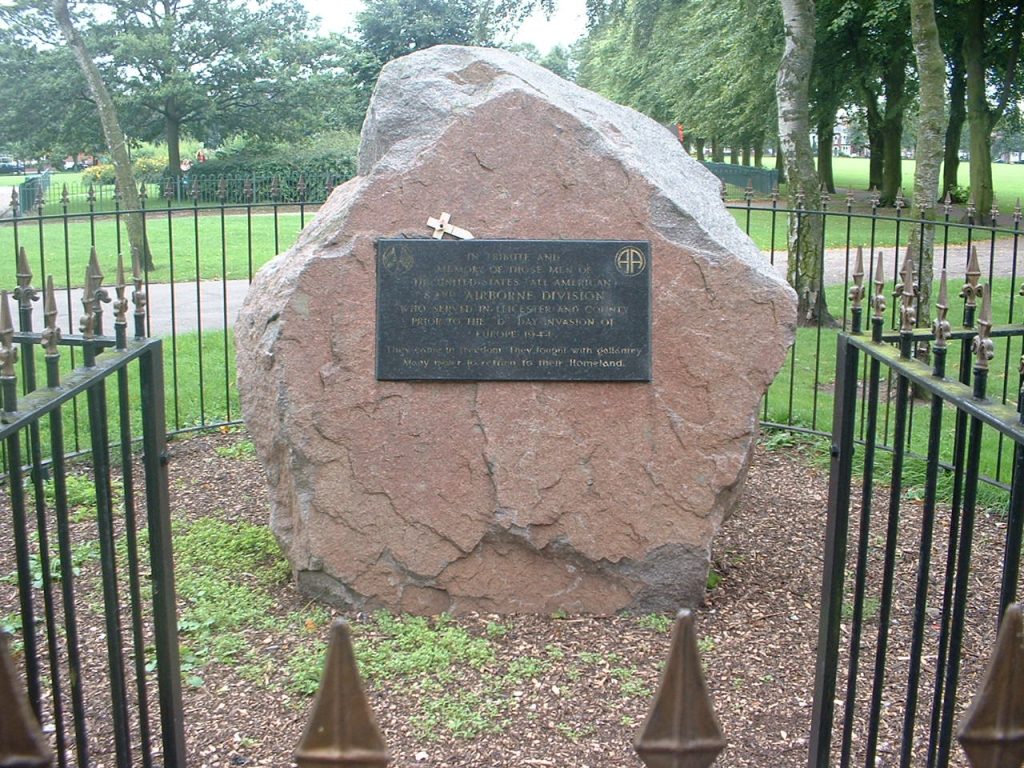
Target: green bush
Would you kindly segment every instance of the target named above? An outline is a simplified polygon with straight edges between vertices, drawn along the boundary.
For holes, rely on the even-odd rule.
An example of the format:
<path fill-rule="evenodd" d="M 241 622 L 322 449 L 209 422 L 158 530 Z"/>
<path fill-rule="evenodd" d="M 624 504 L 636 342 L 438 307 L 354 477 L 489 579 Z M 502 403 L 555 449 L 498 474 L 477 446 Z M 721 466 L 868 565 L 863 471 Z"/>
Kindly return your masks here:
<path fill-rule="evenodd" d="M 144 156 L 135 158 L 133 165 L 133 169 L 136 176 L 140 181 L 144 179 L 147 180 L 158 178 L 163 175 L 167 167 L 168 160 L 166 156 L 161 157 L 155 156 Z"/>
<path fill-rule="evenodd" d="M 83 170 L 81 177 L 83 182 L 98 185 L 109 185 L 115 183 L 115 172 L 113 164 L 98 164 Z"/>
<path fill-rule="evenodd" d="M 190 184 L 199 184 L 206 194 L 215 191 L 222 178 L 227 184 L 228 202 L 244 202 L 242 188 L 245 181 L 252 183 L 254 197 L 258 200 L 271 199 L 271 188 L 276 178 L 280 189 L 279 200 L 295 200 L 299 198 L 297 186 L 300 175 L 307 185 L 306 200 L 323 199 L 327 186 L 334 187 L 355 175 L 358 135 L 348 132 L 338 132 L 315 137 L 302 144 L 278 144 L 270 145 L 237 138 L 217 151 L 215 156 L 204 163 L 194 163 L 187 175 Z"/>

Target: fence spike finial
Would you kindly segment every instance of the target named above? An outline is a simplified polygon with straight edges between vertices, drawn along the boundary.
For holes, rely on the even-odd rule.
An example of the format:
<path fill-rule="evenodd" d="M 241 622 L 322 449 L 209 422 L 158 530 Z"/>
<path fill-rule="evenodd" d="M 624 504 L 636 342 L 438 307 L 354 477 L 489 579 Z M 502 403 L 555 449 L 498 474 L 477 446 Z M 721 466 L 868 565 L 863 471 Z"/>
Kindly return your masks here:
<path fill-rule="evenodd" d="M 981 285 L 977 287 L 981 293 L 982 305 L 978 320 L 978 332 L 972 343 L 972 351 L 975 357 L 975 371 L 981 371 L 988 370 L 989 362 L 994 356 L 994 343 L 990 336 L 992 328 L 991 285 L 987 290 L 985 285 Z"/>
<path fill-rule="evenodd" d="M 127 316 L 128 302 L 126 298 L 126 285 L 123 254 L 119 251 L 117 257 L 115 291 L 116 299 L 113 305 L 115 317 L 115 324 L 124 326 L 127 322 Z"/>
<path fill-rule="evenodd" d="M 62 337 L 61 330 L 57 324 L 58 311 L 52 275 L 48 275 L 44 301 L 44 328 L 41 335 L 41 342 L 45 349 L 46 355 L 52 357 L 59 354 L 58 344 Z"/>
<path fill-rule="evenodd" d="M 133 284 L 132 301 L 134 306 L 135 330 L 137 338 L 145 335 L 144 329 L 147 306 L 147 295 L 144 289 L 144 281 L 139 250 L 136 246 L 132 246 L 132 278 Z"/>
<path fill-rule="evenodd" d="M 1019 225 L 1021 221 L 1021 215 L 1022 211 L 1020 198 L 1018 197 L 1015 204 L 1013 218 L 1016 225 Z"/>
<path fill-rule="evenodd" d="M 669 658 L 659 684 L 659 688 L 646 719 L 634 743 L 637 754 L 648 768 L 708 768 L 726 744 L 709 698 L 702 670 L 693 616 L 689 610 L 678 613 L 674 628 Z"/>
<path fill-rule="evenodd" d="M 22 309 L 26 309 L 31 306 L 31 302 L 38 299 L 38 291 L 31 286 L 32 277 L 33 277 L 24 246 L 20 246 L 18 254 L 16 272 L 17 288 L 13 291 L 14 298 L 18 301 L 19 305 Z"/>
<path fill-rule="evenodd" d="M 68 188 L 67 183 L 63 184 L 61 196 L 60 201 L 62 206 L 66 208 L 70 202 L 70 197 Z"/>
<path fill-rule="evenodd" d="M 86 265 L 83 293 L 81 298 L 81 302 L 83 306 L 83 314 L 80 318 L 79 323 L 79 330 L 82 336 L 87 339 L 92 339 L 94 336 L 94 325 L 95 317 L 92 274 L 90 265 Z"/>
<path fill-rule="evenodd" d="M 910 249 L 908 248 L 900 273 L 902 282 L 895 287 L 895 295 L 901 299 L 900 309 L 901 333 L 912 333 L 916 320 L 915 299 L 917 295 L 917 287 L 914 280 L 914 263 Z"/>
<path fill-rule="evenodd" d="M 20 196 L 18 191 L 18 187 L 12 187 L 11 190 L 11 208 L 13 216 L 17 217 L 19 210 Z"/>
<path fill-rule="evenodd" d="M 13 344 L 14 328 L 9 303 L 8 291 L 4 290 L 0 292 L 0 377 L 13 379 L 16 375 L 15 367 L 18 357 L 18 348 Z"/>
<path fill-rule="evenodd" d="M 862 305 L 862 301 L 865 295 L 865 288 L 863 284 L 865 273 L 864 269 L 863 252 L 862 246 L 857 246 L 854 269 L 852 274 L 853 282 L 849 292 L 849 296 L 854 310 L 860 310 Z"/>
<path fill-rule="evenodd" d="M 951 325 L 947 319 L 949 307 L 947 271 L 942 269 L 940 275 L 939 295 L 936 303 L 937 313 L 933 323 L 933 331 L 935 339 L 935 348 L 944 349 L 947 345 L 947 341 L 951 334 Z"/>
<path fill-rule="evenodd" d="M 87 202 L 90 208 L 95 204 L 96 200 L 95 185 L 92 183 L 90 183 L 87 190 Z"/>
<path fill-rule="evenodd" d="M 347 623 L 340 620 L 332 624 L 330 642 L 319 691 L 313 705 L 313 710 L 295 753 L 295 761 L 299 768 L 382 768 L 390 762 L 384 742 L 362 688 Z"/>
<path fill-rule="evenodd" d="M 1021 604 L 1008 606 L 1001 624 L 991 659 L 976 696 L 961 721 L 957 737 L 972 766 L 976 768 L 1018 768 L 1024 761 L 1024 691 L 1024 622 Z"/>
<path fill-rule="evenodd" d="M 970 255 L 965 275 L 965 283 L 961 290 L 960 294 L 965 300 L 967 307 L 974 307 L 977 305 L 977 300 L 981 295 L 981 289 L 979 282 L 981 275 L 981 270 L 976 247 L 972 246 Z"/>
<path fill-rule="evenodd" d="M 876 319 L 884 319 L 884 315 L 886 307 L 886 300 L 884 291 L 885 283 L 883 257 L 883 250 L 878 250 L 874 276 L 875 294 L 872 302 L 873 316 Z"/>
<path fill-rule="evenodd" d="M 943 199 L 943 211 L 946 216 L 950 215 L 952 211 L 952 203 L 953 203 L 950 191 L 949 192 L 948 188 Z"/>
<path fill-rule="evenodd" d="M 43 768 L 52 765 L 52 756 L 47 742 L 29 705 L 8 649 L 9 635 L 0 631 L 0 765 L 23 766 L 27 768 Z"/>

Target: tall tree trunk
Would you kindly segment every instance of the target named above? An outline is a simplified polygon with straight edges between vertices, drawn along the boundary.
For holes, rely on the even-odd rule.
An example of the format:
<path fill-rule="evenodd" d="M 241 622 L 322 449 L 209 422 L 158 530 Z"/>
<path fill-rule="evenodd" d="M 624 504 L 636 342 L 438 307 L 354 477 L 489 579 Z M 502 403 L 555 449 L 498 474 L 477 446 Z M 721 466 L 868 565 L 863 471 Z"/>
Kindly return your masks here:
<path fill-rule="evenodd" d="M 945 111 L 945 61 L 941 47 L 933 0 L 911 0 L 910 5 L 912 39 L 919 77 L 919 112 L 915 154 L 916 159 L 913 197 L 915 210 L 924 220 L 935 220 L 940 164 L 943 158 Z M 908 250 L 917 263 L 919 290 L 917 316 L 919 325 L 929 325 L 931 302 L 930 292 L 933 275 L 934 226 L 928 225 L 923 228 L 912 227 Z"/>
<path fill-rule="evenodd" d="M 136 212 L 141 208 L 139 191 L 129 159 L 124 133 L 121 129 L 115 105 L 81 36 L 71 21 L 67 0 L 53 0 L 54 17 L 86 80 L 91 95 L 96 105 L 105 140 L 113 162 L 117 184 L 127 210 Z M 137 251 L 146 269 L 153 269 L 152 258 L 145 235 L 144 221 L 141 213 L 131 213 L 126 216 L 129 243 L 133 251 Z"/>
<path fill-rule="evenodd" d="M 903 127 L 906 74 L 905 63 L 900 55 L 892 59 L 884 75 L 884 83 L 886 104 L 882 122 L 883 144 L 883 174 L 881 192 L 881 206 L 892 206 L 898 193 L 902 185 L 902 155 L 901 148 Z"/>
<path fill-rule="evenodd" d="M 720 142 L 717 138 L 712 138 L 711 143 L 711 161 L 719 163 L 724 162 L 724 150 Z"/>
<path fill-rule="evenodd" d="M 869 146 L 869 172 L 868 189 L 880 190 L 883 182 L 884 156 L 884 135 L 882 129 L 882 116 L 874 94 L 863 88 L 868 140 Z"/>
<path fill-rule="evenodd" d="M 696 159 L 700 162 L 705 162 L 705 140 L 701 138 L 694 139 L 696 154 Z"/>
<path fill-rule="evenodd" d="M 742 150 L 741 161 L 742 165 L 747 166 L 751 166 L 751 147 L 749 143 L 744 143 Z"/>
<path fill-rule="evenodd" d="M 993 190 L 991 167 L 991 139 L 992 121 L 986 94 L 986 70 L 984 56 L 984 44 L 985 4 L 983 0 L 969 0 L 965 9 L 965 29 L 963 51 L 966 76 L 966 102 L 970 139 L 970 186 L 979 221 L 987 222 L 992 204 Z"/>
<path fill-rule="evenodd" d="M 810 140 L 809 96 L 808 91 L 815 44 L 814 0 L 781 0 L 785 37 L 784 48 L 777 75 L 776 87 L 780 141 L 789 180 L 789 201 L 792 208 L 798 208 L 797 195 L 802 193 L 804 205 L 811 210 L 819 210 L 820 199 Z M 798 321 L 804 324 L 831 323 L 822 288 L 822 216 L 791 214 L 789 225 L 787 279 L 798 295 Z"/>
<path fill-rule="evenodd" d="M 757 168 L 762 168 L 763 154 L 764 148 L 762 139 L 757 139 L 753 145 L 753 166 Z"/>
<path fill-rule="evenodd" d="M 816 127 L 816 132 L 818 145 L 817 152 L 817 172 L 819 181 L 829 193 L 835 194 L 835 189 L 832 157 L 833 159 L 834 115 L 819 118 Z"/>
<path fill-rule="evenodd" d="M 173 99 L 168 99 L 165 105 L 165 136 L 168 154 L 168 174 L 174 177 L 178 177 L 182 174 L 180 148 L 180 122 Z"/>
<path fill-rule="evenodd" d="M 782 150 L 781 142 L 777 142 L 775 149 L 775 169 L 777 173 L 778 183 L 780 185 L 787 183 L 786 169 L 785 159 Z"/>
<path fill-rule="evenodd" d="M 730 164 L 735 165 L 740 165 L 740 156 L 737 147 L 734 145 L 730 147 Z"/>
<path fill-rule="evenodd" d="M 949 111 L 948 122 L 946 126 L 943 165 L 942 198 L 949 191 L 958 185 L 958 176 L 960 161 L 960 149 L 963 127 L 966 117 L 965 97 L 966 93 L 966 82 L 962 51 L 962 39 L 958 39 L 954 45 L 954 52 L 950 70 L 949 97 Z"/>

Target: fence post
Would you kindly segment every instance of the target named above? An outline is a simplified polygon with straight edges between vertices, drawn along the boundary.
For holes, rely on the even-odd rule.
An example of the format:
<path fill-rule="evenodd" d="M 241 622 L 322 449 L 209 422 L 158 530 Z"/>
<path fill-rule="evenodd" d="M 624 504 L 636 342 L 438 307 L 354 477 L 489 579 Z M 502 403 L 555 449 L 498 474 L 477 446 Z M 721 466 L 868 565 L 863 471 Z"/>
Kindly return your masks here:
<path fill-rule="evenodd" d="M 332 624 L 328 652 L 319 689 L 313 705 L 313 710 L 295 753 L 295 760 L 299 768 L 384 768 L 390 761 L 384 742 L 362 688 L 347 623 L 340 620 Z"/>
<path fill-rule="evenodd" d="M 659 684 L 659 688 L 645 722 L 635 742 L 635 751 L 648 768 L 708 768 L 724 748 L 726 743 L 712 708 L 703 675 L 693 617 L 690 611 L 684 610 L 678 614 L 674 627 L 669 658 Z"/>
<path fill-rule="evenodd" d="M 28 703 L 8 651 L 9 635 L 0 631 L 0 765 L 11 768 L 44 768 L 53 764 L 51 752 Z"/>
<path fill-rule="evenodd" d="M 836 688 L 836 677 L 850 504 L 850 483 L 852 475 L 855 405 L 857 393 L 858 352 L 845 333 L 837 336 L 837 383 L 834 403 L 830 477 L 825 543 L 824 562 L 811 733 L 809 744 L 808 768 L 823 768 L 828 765 Z"/>
<path fill-rule="evenodd" d="M 960 724 L 957 737 L 971 764 L 977 768 L 1018 768 L 1024 761 L 1024 622 L 1021 604 L 1009 606 L 1004 616 L 990 663 L 975 698 Z"/>

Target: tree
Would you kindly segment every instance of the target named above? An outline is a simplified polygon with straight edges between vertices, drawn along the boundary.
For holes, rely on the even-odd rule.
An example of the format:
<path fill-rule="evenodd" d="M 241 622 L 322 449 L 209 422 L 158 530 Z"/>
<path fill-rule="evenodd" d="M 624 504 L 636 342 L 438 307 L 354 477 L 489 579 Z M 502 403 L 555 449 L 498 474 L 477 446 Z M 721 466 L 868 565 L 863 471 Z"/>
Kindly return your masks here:
<path fill-rule="evenodd" d="M 815 24 L 813 0 L 781 0 L 785 42 L 776 82 L 779 134 L 789 182 L 790 208 L 799 208 L 798 195 L 802 195 L 804 203 L 814 211 L 820 207 L 818 184 L 809 137 L 810 133 L 809 86 L 815 43 Z M 805 324 L 830 323 L 831 317 L 826 306 L 822 282 L 822 220 L 820 216 L 791 214 L 789 226 L 787 279 L 798 295 L 798 321 Z"/>
<path fill-rule="evenodd" d="M 332 93 L 330 87 L 351 65 L 355 53 L 337 38 L 314 39 L 309 18 L 298 0 L 276 0 L 252 10 L 252 4 L 235 0 L 74 0 L 67 4 L 74 25 L 92 57 L 116 107 L 123 128 L 134 137 L 146 140 L 165 139 L 172 173 L 180 167 L 180 139 L 186 131 L 201 139 L 212 134 L 224 136 L 243 131 L 252 136 L 275 138 L 296 136 L 322 125 L 317 119 L 303 126 L 298 120 L 316 116 L 317 111 L 308 107 L 321 95 Z M 8 38 L 38 55 L 46 55 L 49 49 L 62 43 L 56 29 L 50 0 L 13 0 L 0 7 L 0 19 L 9 30 Z"/>
<path fill-rule="evenodd" d="M 910 0 L 911 30 L 919 80 L 919 100 L 917 138 L 915 153 L 916 162 L 913 199 L 921 217 L 926 220 L 934 220 L 939 181 L 939 168 L 944 152 L 946 62 L 941 47 L 933 0 Z M 929 225 L 923 228 L 913 227 L 908 251 L 918 262 L 920 292 L 918 302 L 919 321 L 925 321 L 930 311 L 930 290 L 933 268 L 934 227 Z"/>
<path fill-rule="evenodd" d="M 970 134 L 970 181 L 971 193 L 981 220 L 987 220 L 993 204 L 993 192 L 991 162 L 991 134 L 1012 100 L 1020 97 L 1016 82 L 1024 15 L 1024 0 L 1009 2 L 1001 0 L 967 0 L 965 8 L 963 55 L 965 66 L 967 115 Z M 995 96 L 995 104 L 989 102 L 989 92 Z"/>
<path fill-rule="evenodd" d="M 64 36 L 85 79 L 94 100 L 108 148 L 111 154 L 117 179 L 126 206 L 131 212 L 140 209 L 139 191 L 132 169 L 125 142 L 125 135 L 121 129 L 115 105 L 103 81 L 98 68 L 71 19 L 67 0 L 53 0 L 53 14 L 59 28 Z M 147 269 L 152 268 L 151 257 L 145 233 L 144 221 L 141 213 L 130 213 L 127 217 L 128 237 L 133 253 L 137 253 Z"/>
<path fill-rule="evenodd" d="M 367 0 L 356 18 L 359 46 L 365 55 L 362 60 L 362 67 L 357 76 L 361 82 L 370 85 L 374 84 L 381 69 L 388 61 L 418 50 L 441 44 L 474 45 L 491 45 L 501 17 L 490 0 Z"/>
<path fill-rule="evenodd" d="M 203 127 L 216 126 L 223 136 L 241 130 L 258 135 L 271 134 L 296 105 L 291 84 L 315 70 L 324 49 L 310 44 L 311 21 L 298 0 L 279 0 L 254 7 L 236 0 L 95 0 L 90 4 L 98 11 L 92 33 L 104 46 L 97 52 L 105 57 L 107 82 L 116 83 L 132 134 L 148 140 L 162 135 L 167 144 L 169 170 L 175 174 L 181 163 L 179 141 L 187 125 L 201 138 Z"/>

